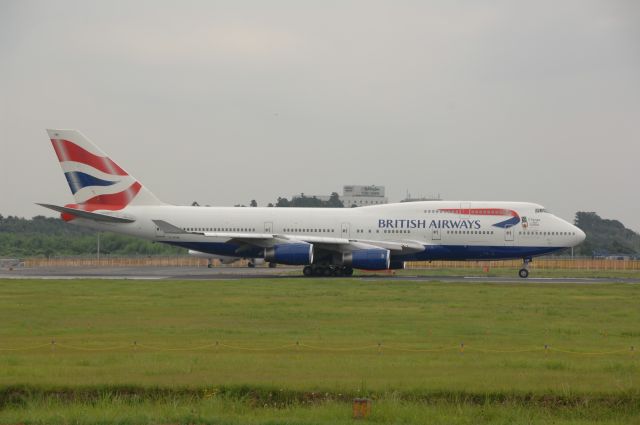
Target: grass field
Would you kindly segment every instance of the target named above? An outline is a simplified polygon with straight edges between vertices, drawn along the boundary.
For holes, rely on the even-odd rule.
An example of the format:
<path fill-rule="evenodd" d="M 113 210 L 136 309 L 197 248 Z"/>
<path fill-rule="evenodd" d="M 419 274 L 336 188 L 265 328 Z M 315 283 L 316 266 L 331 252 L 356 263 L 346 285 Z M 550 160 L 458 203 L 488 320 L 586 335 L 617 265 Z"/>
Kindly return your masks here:
<path fill-rule="evenodd" d="M 510 277 L 518 280 L 518 272 L 520 265 L 512 268 L 490 268 L 486 272 L 482 267 L 458 268 L 448 268 L 426 269 L 422 268 L 399 270 L 394 271 L 395 275 L 406 276 L 445 276 L 449 277 L 453 276 L 458 277 L 470 276 L 491 277 Z M 613 269 L 603 270 L 569 269 L 554 268 L 548 269 L 530 267 L 530 277 L 535 278 L 589 278 L 636 279 L 640 280 L 640 270 L 627 270 Z M 367 272 L 356 272 L 356 275 L 360 274 L 364 274 Z"/>
<path fill-rule="evenodd" d="M 345 279 L 249 279 L 220 281 L 3 280 L 0 289 L 0 423 L 351 423 L 350 399 L 363 395 L 374 399 L 371 422 L 380 423 L 640 423 L 640 286 L 615 284 L 573 285 L 535 284 L 481 284 L 384 281 L 367 282 Z"/>

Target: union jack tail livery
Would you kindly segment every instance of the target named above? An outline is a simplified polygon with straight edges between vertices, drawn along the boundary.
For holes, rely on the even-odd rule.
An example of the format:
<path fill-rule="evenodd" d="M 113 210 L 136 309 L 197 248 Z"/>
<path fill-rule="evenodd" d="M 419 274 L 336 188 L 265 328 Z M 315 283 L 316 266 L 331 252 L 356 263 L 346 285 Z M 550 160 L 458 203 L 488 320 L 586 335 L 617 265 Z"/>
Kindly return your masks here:
<path fill-rule="evenodd" d="M 138 181 L 117 164 L 95 145 L 79 132 L 74 130 L 47 129 L 48 134 L 57 157 L 76 202 L 66 207 L 88 211 L 103 210 L 121 210 L 130 205 L 163 205 L 160 201 Z"/>

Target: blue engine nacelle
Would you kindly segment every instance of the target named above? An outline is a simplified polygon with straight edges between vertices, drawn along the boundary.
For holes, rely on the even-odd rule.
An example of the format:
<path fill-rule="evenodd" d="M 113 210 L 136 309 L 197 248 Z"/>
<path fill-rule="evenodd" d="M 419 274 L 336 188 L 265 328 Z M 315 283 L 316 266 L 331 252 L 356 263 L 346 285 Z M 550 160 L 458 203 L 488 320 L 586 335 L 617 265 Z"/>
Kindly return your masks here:
<path fill-rule="evenodd" d="M 382 270 L 389 269 L 390 263 L 390 251 L 386 249 L 362 249 L 343 254 L 343 264 L 359 269 L 374 270 Z"/>
<path fill-rule="evenodd" d="M 265 249 L 264 254 L 264 259 L 269 262 L 290 265 L 305 265 L 312 264 L 313 260 L 313 245 L 308 243 L 300 242 L 301 243 L 279 244 Z"/>

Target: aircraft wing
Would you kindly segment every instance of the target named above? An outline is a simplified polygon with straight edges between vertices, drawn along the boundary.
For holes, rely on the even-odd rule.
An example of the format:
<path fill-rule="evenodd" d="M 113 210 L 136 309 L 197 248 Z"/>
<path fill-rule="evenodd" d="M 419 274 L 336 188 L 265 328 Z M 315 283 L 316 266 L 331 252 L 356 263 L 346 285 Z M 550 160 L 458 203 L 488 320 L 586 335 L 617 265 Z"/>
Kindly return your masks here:
<path fill-rule="evenodd" d="M 209 237 L 215 237 L 231 239 L 271 239 L 276 235 L 270 234 L 231 232 L 203 232 L 187 231 L 179 227 L 173 225 L 163 220 L 152 220 L 160 230 L 167 234 L 199 235 Z"/>
<path fill-rule="evenodd" d="M 404 254 L 425 251 L 424 245 L 417 241 L 413 241 L 409 240 L 400 242 L 394 242 L 375 240 L 354 239 L 340 238 L 333 238 L 298 235 L 283 235 L 290 240 L 298 240 L 310 243 L 323 249 L 340 252 L 349 252 L 360 249 L 365 249 L 380 248 L 390 250 L 392 254 Z"/>

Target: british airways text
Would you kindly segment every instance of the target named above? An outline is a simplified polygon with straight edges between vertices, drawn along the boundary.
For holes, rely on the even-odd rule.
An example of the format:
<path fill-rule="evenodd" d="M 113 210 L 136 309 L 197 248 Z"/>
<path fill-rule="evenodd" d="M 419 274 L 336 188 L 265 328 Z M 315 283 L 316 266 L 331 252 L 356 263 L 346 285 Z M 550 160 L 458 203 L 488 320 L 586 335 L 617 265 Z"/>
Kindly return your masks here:
<path fill-rule="evenodd" d="M 428 221 L 423 219 L 379 219 L 378 224 L 378 228 L 397 229 L 433 228 L 464 229 L 481 229 L 480 220 L 432 220 Z"/>

